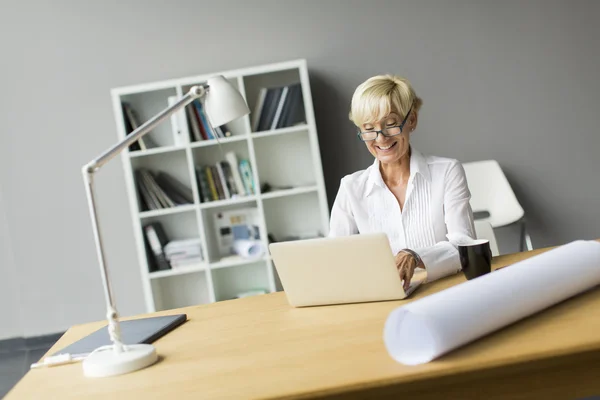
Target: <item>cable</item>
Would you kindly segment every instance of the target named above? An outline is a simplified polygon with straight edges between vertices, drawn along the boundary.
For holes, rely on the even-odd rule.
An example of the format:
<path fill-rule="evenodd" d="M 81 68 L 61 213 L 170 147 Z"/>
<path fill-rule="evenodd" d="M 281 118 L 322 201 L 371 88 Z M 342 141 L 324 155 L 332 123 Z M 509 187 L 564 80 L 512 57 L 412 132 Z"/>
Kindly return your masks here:
<path fill-rule="evenodd" d="M 69 364 L 82 361 L 90 355 L 100 351 L 114 349 L 114 344 L 99 347 L 90 353 L 85 353 L 73 354 L 67 353 L 46 357 L 40 362 L 31 364 L 30 368 L 32 369 L 45 367 L 49 367 Z M 127 351 L 127 346 L 124 346 L 124 350 Z"/>

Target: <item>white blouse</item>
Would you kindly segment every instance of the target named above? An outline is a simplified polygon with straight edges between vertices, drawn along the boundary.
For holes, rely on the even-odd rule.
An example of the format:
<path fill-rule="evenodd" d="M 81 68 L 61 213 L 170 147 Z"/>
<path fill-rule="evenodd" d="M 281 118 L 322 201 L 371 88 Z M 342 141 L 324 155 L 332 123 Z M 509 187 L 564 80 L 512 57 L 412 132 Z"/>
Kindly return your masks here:
<path fill-rule="evenodd" d="M 457 160 L 432 156 L 425 156 L 411 147 L 410 171 L 404 207 L 402 211 L 396 198 L 385 184 L 380 173 L 378 159 L 366 169 L 346 176 L 342 179 L 331 213 L 329 237 L 333 237 L 346 235 L 383 232 L 387 234 L 394 255 L 404 248 L 411 248 L 421 257 L 427 271 L 427 280 L 432 281 L 460 271 L 461 267 L 456 242 L 465 236 L 475 239 L 472 211 L 469 202 L 471 197 L 463 167 Z"/>

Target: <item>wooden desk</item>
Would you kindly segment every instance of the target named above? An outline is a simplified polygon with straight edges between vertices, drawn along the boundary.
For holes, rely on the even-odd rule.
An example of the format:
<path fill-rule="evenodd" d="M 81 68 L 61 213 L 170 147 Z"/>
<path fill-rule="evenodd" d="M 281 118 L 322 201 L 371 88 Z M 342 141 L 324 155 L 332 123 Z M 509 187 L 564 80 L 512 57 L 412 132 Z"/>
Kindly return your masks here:
<path fill-rule="evenodd" d="M 30 371 L 8 395 L 8 399 L 71 398 L 99 399 L 132 398 L 307 398 L 311 397 L 348 398 L 398 398 L 402 396 L 413 399 L 483 398 L 490 399 L 577 398 L 600 393 L 600 289 L 595 289 L 452 352 L 428 364 L 412 367 L 401 365 L 388 357 L 382 338 L 384 322 L 391 311 L 407 301 L 401 301 L 294 309 L 288 306 L 284 293 L 278 293 L 159 313 L 163 314 L 185 312 L 190 320 L 155 343 L 162 360 L 152 367 L 127 375 L 108 378 L 84 378 L 80 364 L 76 364 Z M 71 327 L 49 352 L 61 348 L 97 329 L 103 322 Z M 411 299 L 417 299 L 464 281 L 463 275 L 459 274 L 421 287 Z M 494 268 L 513 263 L 544 251 L 536 251 L 494 258 Z"/>

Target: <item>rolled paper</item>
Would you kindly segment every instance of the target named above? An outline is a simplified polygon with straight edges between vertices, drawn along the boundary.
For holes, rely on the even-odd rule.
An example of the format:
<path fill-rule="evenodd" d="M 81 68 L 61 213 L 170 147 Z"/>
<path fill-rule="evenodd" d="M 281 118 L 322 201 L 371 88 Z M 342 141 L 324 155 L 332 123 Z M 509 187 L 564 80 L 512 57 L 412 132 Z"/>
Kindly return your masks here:
<path fill-rule="evenodd" d="M 416 365 L 429 362 L 450 351 L 571 297 L 588 290 L 600 284 L 600 243 L 593 241 L 575 241 L 514 264 L 507 268 L 490 273 L 402 306 L 391 312 L 386 321 L 384 329 L 384 342 L 389 355 L 398 362 L 408 365 Z"/>
<path fill-rule="evenodd" d="M 256 258 L 262 256 L 264 253 L 264 247 L 261 241 L 257 240 L 248 240 L 244 239 L 234 241 L 233 246 L 235 253 L 242 257 L 247 258 Z"/>

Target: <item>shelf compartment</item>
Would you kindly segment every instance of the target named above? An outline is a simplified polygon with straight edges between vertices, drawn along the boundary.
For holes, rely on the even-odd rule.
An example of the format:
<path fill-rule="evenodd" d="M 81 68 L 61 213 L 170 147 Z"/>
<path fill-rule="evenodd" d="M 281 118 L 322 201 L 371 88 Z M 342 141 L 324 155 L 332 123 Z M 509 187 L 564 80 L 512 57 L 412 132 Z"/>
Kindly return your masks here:
<path fill-rule="evenodd" d="M 238 164 L 236 167 L 241 178 L 243 175 L 239 167 L 240 161 L 245 160 L 250 161 L 250 155 L 247 141 L 231 142 L 223 143 L 221 147 L 197 147 L 192 150 L 194 169 L 196 182 L 203 200 L 206 196 L 202 192 L 202 187 L 201 183 L 198 179 L 198 174 L 197 167 L 215 166 L 219 162 L 226 161 L 225 155 L 231 152 L 235 154 Z M 202 201 L 202 207 L 213 207 L 209 204 L 224 201 L 235 203 L 238 199 L 226 199 L 206 201 Z M 214 170 L 212 174 L 216 186 L 220 184 L 219 176 Z M 206 185 L 208 188 L 208 178 L 206 178 Z M 251 171 L 255 168 L 251 165 Z M 232 170 L 235 167 L 231 166 Z M 211 192 L 209 191 L 209 197 Z"/>
<path fill-rule="evenodd" d="M 140 188 L 138 184 L 138 177 L 136 172 L 144 168 L 154 174 L 161 172 L 166 173 L 170 178 L 175 180 L 185 187 L 189 190 L 188 196 L 193 200 L 192 181 L 189 172 L 187 154 L 184 150 L 150 155 L 143 157 L 137 157 L 131 158 L 131 163 L 133 171 L 136 192 L 138 200 L 138 209 L 142 215 L 169 213 L 165 210 L 171 210 L 176 213 L 179 212 L 178 207 L 192 205 L 193 203 L 179 205 L 174 207 L 166 207 L 153 210 L 143 210 L 142 207 Z"/>
<path fill-rule="evenodd" d="M 197 272 L 163 277 L 160 279 L 152 279 L 150 282 L 154 297 L 155 307 L 156 311 L 172 309 L 202 304 L 210 303 L 210 297 L 206 271 Z"/>
<path fill-rule="evenodd" d="M 248 133 L 246 129 L 245 119 L 248 117 L 246 116 L 237 119 L 226 124 L 231 133 L 233 137 L 240 136 L 246 136 Z M 192 86 L 204 84 L 206 82 L 196 82 L 194 83 L 183 86 L 183 94 L 187 93 Z M 233 86 L 235 88 L 239 90 L 240 89 L 237 77 L 229 77 L 228 80 Z M 202 142 L 192 142 L 195 143 L 204 143 Z M 190 128 L 188 121 L 188 129 Z M 185 108 L 190 107 L 189 105 Z M 188 131 L 191 132 L 191 130 Z"/>
<path fill-rule="evenodd" d="M 278 241 L 282 241 L 318 237 L 323 235 L 321 208 L 319 204 L 318 192 L 315 191 L 294 196 L 290 196 L 265 199 L 263 203 L 267 232 L 272 235 Z"/>
<path fill-rule="evenodd" d="M 243 79 L 247 102 L 251 112 L 250 117 L 251 127 L 256 128 L 256 119 L 260 118 L 261 111 L 258 106 L 261 90 L 282 87 L 296 84 L 300 82 L 300 75 L 298 67 L 274 72 L 263 73 L 244 76 Z M 263 99 L 263 105 L 269 106 Z M 253 132 L 257 129 L 251 128 Z M 306 121 L 305 114 L 303 120 Z M 276 107 L 277 103 L 272 105 Z M 303 100 L 302 107 L 304 102 Z"/>
<path fill-rule="evenodd" d="M 221 146 L 222 146 L 223 154 L 217 145 L 217 147 L 212 146 L 208 147 L 196 147 L 192 149 L 192 152 L 194 165 L 214 165 L 220 161 L 224 161 L 224 155 L 230 151 L 233 151 L 236 155 L 238 162 L 244 159 L 249 159 L 249 151 L 247 141 L 231 141 L 223 142 L 223 140 Z"/>
<path fill-rule="evenodd" d="M 176 87 L 168 88 L 140 93 L 129 94 L 120 96 L 121 103 L 126 102 L 130 104 L 136 115 L 139 124 L 141 125 L 154 116 L 168 107 L 168 96 L 176 96 Z M 174 135 L 170 119 L 167 119 L 157 126 L 143 138 L 149 138 L 156 145 L 155 149 L 165 146 L 170 147 L 175 145 Z M 129 153 L 134 155 L 138 151 L 134 151 Z"/>
<path fill-rule="evenodd" d="M 182 213 L 175 214 L 156 216 L 145 218 L 141 221 L 142 230 L 147 225 L 153 223 L 160 223 L 162 226 L 169 240 L 180 240 L 196 238 L 200 238 L 200 233 L 198 228 L 196 210 L 190 210 Z"/>
<path fill-rule="evenodd" d="M 223 257 L 227 257 L 233 255 L 226 250 L 226 243 L 232 237 L 233 232 L 225 230 L 224 236 L 221 236 L 221 230 L 229 226 L 228 213 L 230 218 L 235 216 L 242 215 L 246 220 L 245 222 L 260 229 L 261 218 L 259 214 L 259 210 L 256 202 L 251 202 L 240 204 L 234 204 L 227 206 L 202 210 L 202 221 L 204 228 L 206 237 L 208 260 L 210 260 L 210 269 L 233 265 L 237 265 L 239 259 L 228 260 L 221 261 Z M 244 224 L 241 219 L 236 218 L 238 224 Z"/>
<path fill-rule="evenodd" d="M 260 187 L 267 183 L 273 187 L 286 187 L 313 186 L 316 184 L 315 171 L 315 166 L 309 138 L 308 130 L 304 129 L 283 135 L 261 137 L 253 140 L 256 158 Z"/>
<path fill-rule="evenodd" d="M 258 261 L 249 264 L 239 265 L 228 268 L 223 268 L 212 270 L 213 287 L 214 287 L 216 301 L 228 300 L 236 298 L 239 293 L 256 289 L 263 289 L 268 293 L 270 292 L 267 265 L 267 261 Z"/>
<path fill-rule="evenodd" d="M 156 259 L 150 247 L 150 243 L 145 228 L 149 225 L 159 224 L 163 231 L 166 237 L 166 242 L 162 243 L 164 252 L 164 247 L 171 241 L 176 240 L 201 239 L 202 234 L 198 227 L 197 210 L 192 210 L 188 212 L 177 214 L 157 216 L 146 218 L 141 221 L 141 226 L 142 236 L 145 243 L 145 254 L 149 267 L 155 262 L 151 261 Z M 200 260 L 200 266 L 196 264 L 188 266 L 149 272 L 149 278 L 155 278 L 173 276 L 206 269 L 206 263 Z M 206 250 L 202 247 L 202 257 L 206 261 Z"/>

